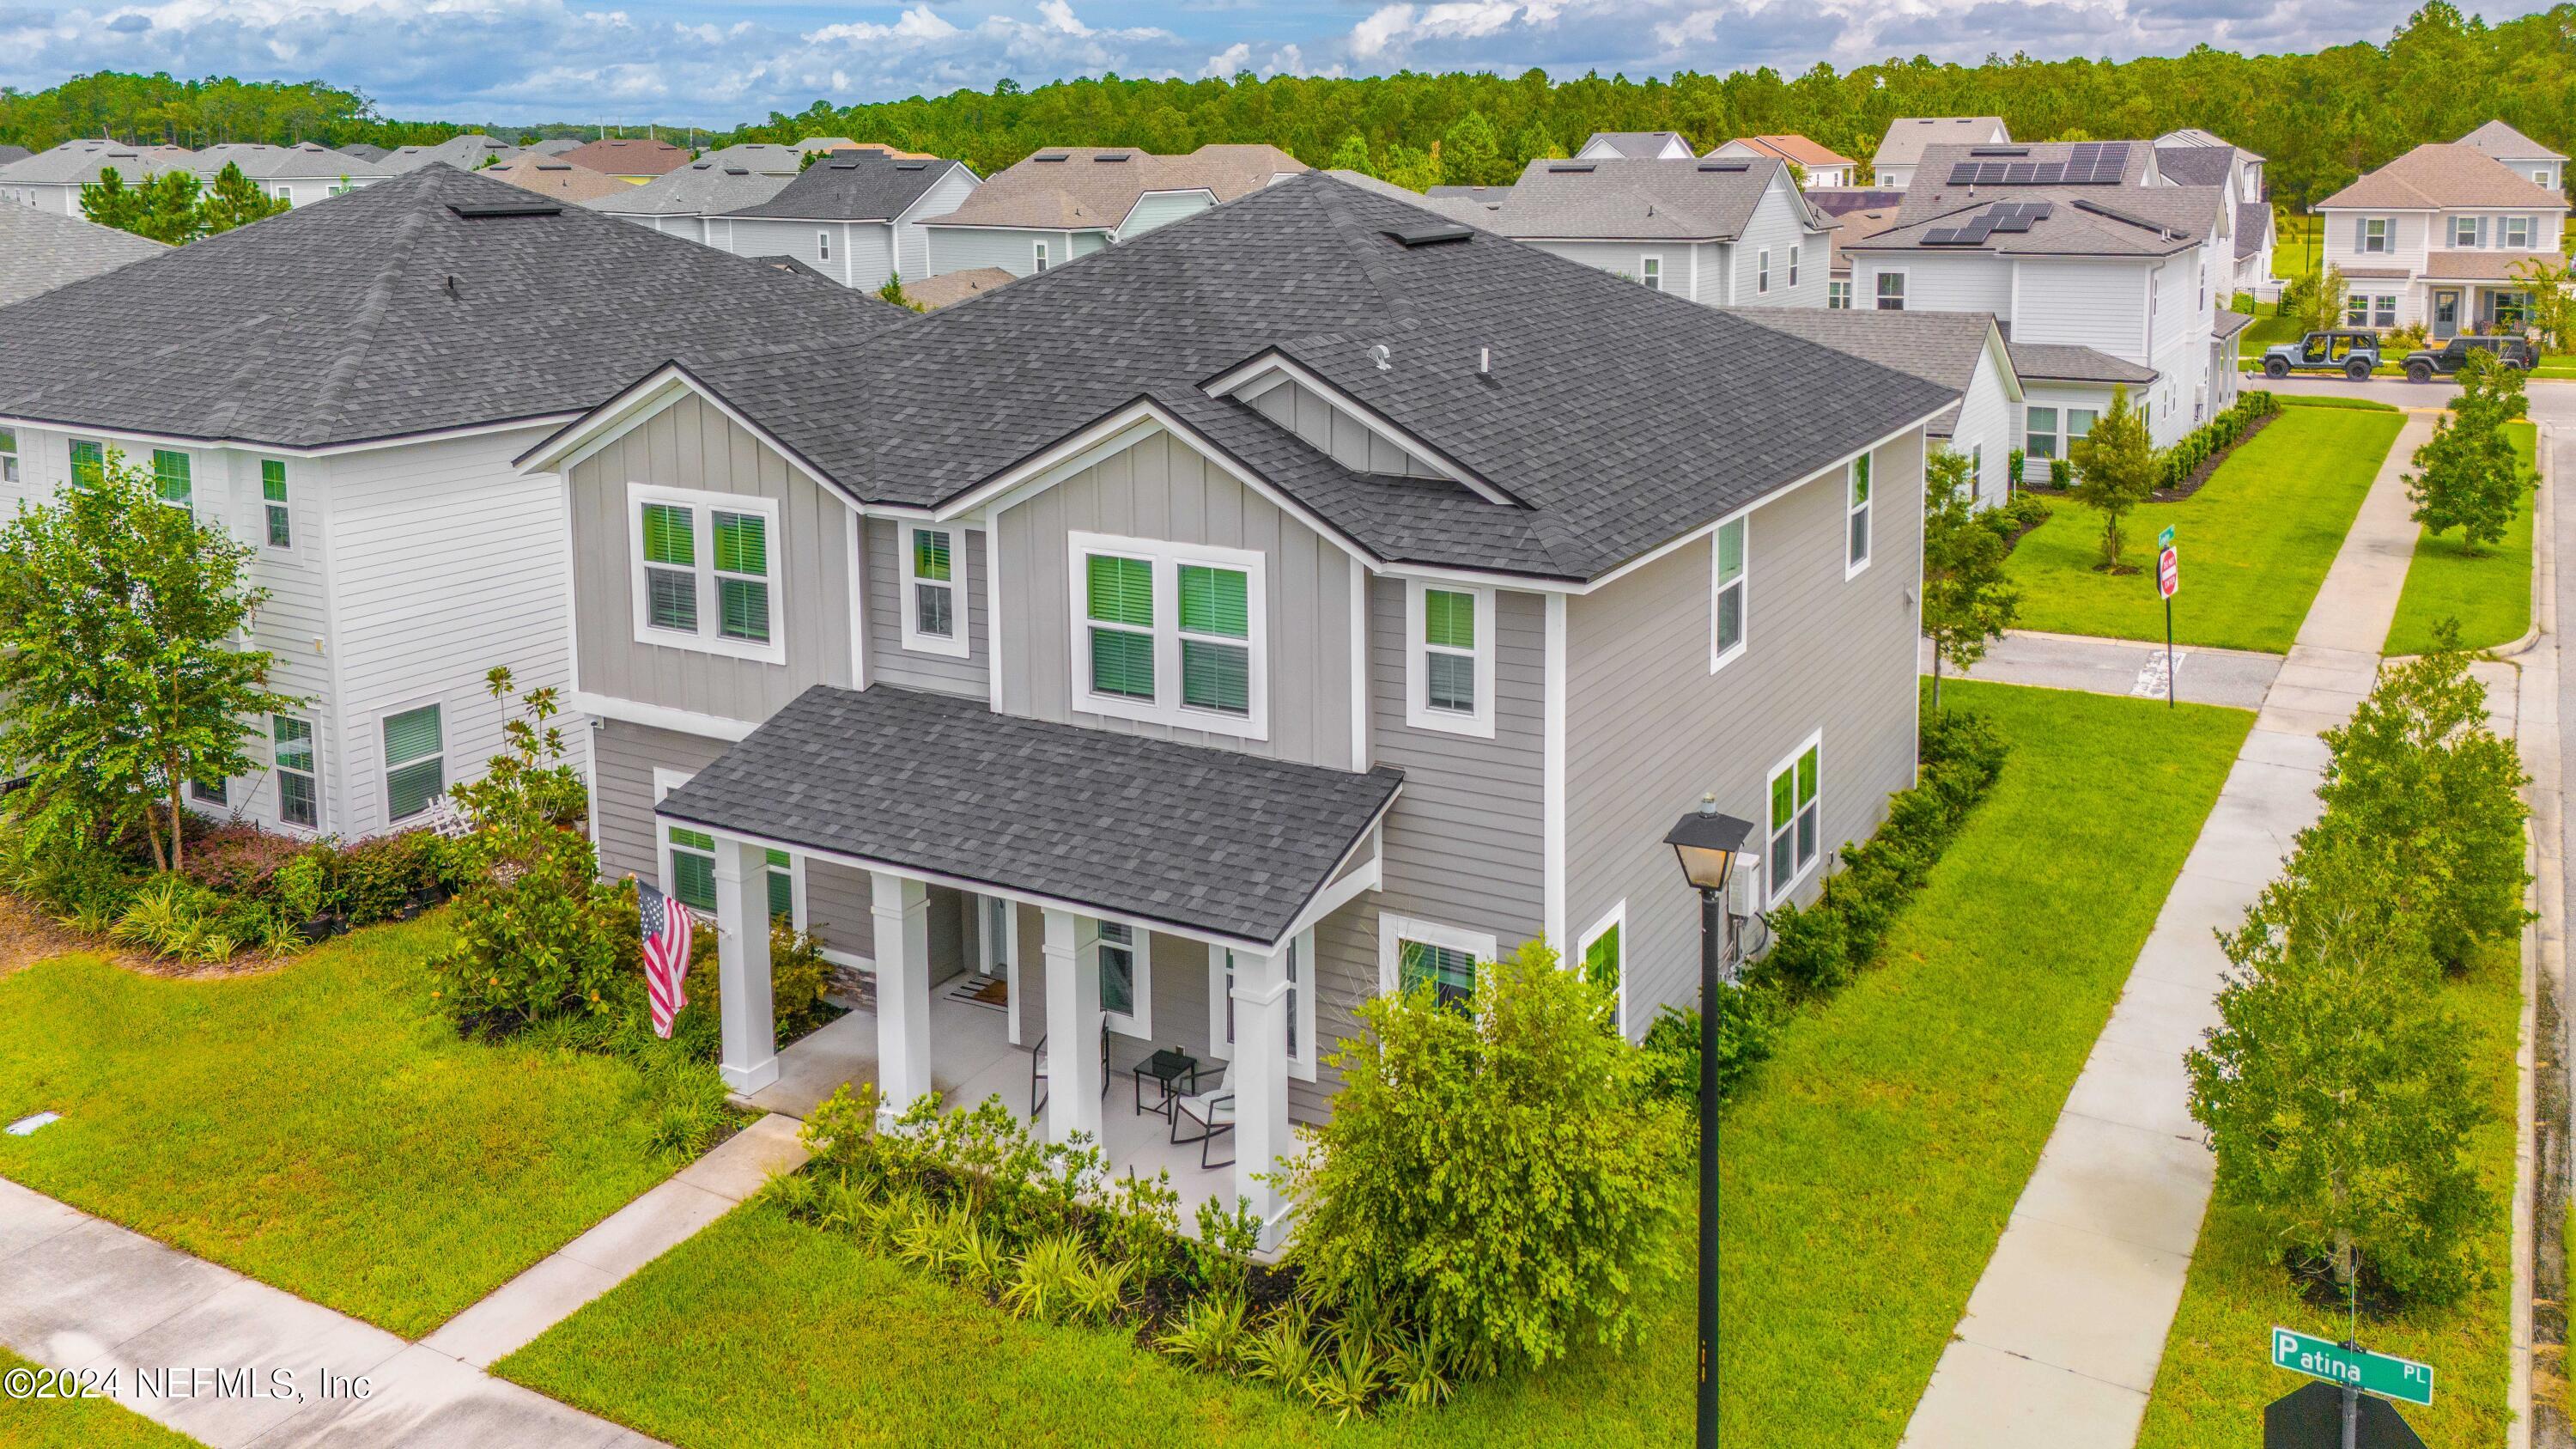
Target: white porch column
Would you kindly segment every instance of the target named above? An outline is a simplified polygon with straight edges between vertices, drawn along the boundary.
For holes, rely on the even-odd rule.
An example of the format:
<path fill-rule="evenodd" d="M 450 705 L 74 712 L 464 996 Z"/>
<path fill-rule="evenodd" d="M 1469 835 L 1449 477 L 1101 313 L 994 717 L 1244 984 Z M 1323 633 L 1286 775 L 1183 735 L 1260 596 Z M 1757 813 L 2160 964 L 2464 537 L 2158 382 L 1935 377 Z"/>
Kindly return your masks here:
<path fill-rule="evenodd" d="M 1068 1142 L 1075 1132 L 1088 1132 L 1095 1144 L 1100 1141 L 1103 1084 L 1100 1051 L 1102 1026 L 1098 958 L 1098 921 L 1065 910 L 1044 910 L 1048 1073 L 1045 1131 L 1049 1141 Z"/>
<path fill-rule="evenodd" d="M 715 854 L 722 1057 L 720 1072 L 729 1089 L 746 1095 L 770 1086 L 779 1076 L 774 1030 L 765 850 L 758 846 L 720 839 Z"/>
<path fill-rule="evenodd" d="M 1275 1171 L 1279 1161 L 1295 1151 L 1288 1109 L 1287 1019 L 1289 990 L 1286 947 L 1268 958 L 1241 951 L 1233 955 L 1234 1039 L 1231 1082 L 1235 1100 L 1235 1186 L 1239 1199 L 1253 1207 L 1264 1223 L 1260 1246 L 1274 1250 L 1285 1236 L 1284 1197 L 1274 1184 L 1254 1180 L 1256 1175 Z"/>
<path fill-rule="evenodd" d="M 872 872 L 876 1007 L 879 1041 L 878 1069 L 881 1112 L 888 1121 L 908 1110 L 919 1097 L 931 1091 L 930 999 L 927 888 L 923 883 L 882 872 Z"/>

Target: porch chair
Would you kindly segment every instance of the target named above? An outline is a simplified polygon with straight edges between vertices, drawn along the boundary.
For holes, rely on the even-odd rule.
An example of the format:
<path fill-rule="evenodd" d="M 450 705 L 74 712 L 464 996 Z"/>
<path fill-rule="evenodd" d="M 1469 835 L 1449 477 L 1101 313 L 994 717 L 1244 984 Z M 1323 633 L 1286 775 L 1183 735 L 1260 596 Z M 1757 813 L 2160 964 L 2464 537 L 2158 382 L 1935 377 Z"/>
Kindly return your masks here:
<path fill-rule="evenodd" d="M 1225 1164 L 1210 1161 L 1213 1141 L 1220 1136 L 1230 1136 L 1235 1127 L 1235 1100 L 1231 1085 L 1231 1067 L 1230 1063 L 1212 1090 L 1198 1095 L 1178 1098 L 1173 1104 L 1171 1140 L 1174 1144 L 1202 1143 L 1202 1169 L 1233 1165 L 1231 1152 Z M 1198 1130 L 1187 1138 L 1181 1134 L 1181 1123 L 1186 1119 Z"/>
<path fill-rule="evenodd" d="M 1049 1061 L 1048 1038 L 1043 1034 L 1032 1051 L 1031 1117 L 1037 1117 L 1043 1112 L 1047 1098 Z M 1100 1034 L 1101 1096 L 1105 1101 L 1109 1082 L 1109 1036 L 1107 1019 L 1103 1017 Z"/>

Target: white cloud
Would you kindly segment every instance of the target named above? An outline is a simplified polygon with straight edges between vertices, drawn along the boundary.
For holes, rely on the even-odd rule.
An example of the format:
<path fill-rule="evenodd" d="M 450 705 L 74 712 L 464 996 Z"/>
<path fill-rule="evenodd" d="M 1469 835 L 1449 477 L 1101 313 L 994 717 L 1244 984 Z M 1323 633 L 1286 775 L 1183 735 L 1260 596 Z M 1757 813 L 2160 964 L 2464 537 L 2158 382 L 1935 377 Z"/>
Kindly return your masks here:
<path fill-rule="evenodd" d="M 1248 42 L 1238 42 L 1210 57 L 1200 73 L 1203 78 L 1227 79 L 1247 67 L 1250 59 L 1251 47 Z"/>

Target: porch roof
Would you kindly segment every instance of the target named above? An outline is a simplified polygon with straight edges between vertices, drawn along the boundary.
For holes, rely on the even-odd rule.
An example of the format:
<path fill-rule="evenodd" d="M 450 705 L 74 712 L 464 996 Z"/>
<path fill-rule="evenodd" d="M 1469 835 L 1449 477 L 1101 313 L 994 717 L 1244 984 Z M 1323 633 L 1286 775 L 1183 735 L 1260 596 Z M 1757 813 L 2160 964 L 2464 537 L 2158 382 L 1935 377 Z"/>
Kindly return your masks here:
<path fill-rule="evenodd" d="M 1266 946 L 1280 941 L 1395 797 L 1403 774 L 1387 766 L 1359 773 L 1002 714 L 982 700 L 878 685 L 862 691 L 815 685 L 660 803 L 665 818 L 915 875 Z"/>

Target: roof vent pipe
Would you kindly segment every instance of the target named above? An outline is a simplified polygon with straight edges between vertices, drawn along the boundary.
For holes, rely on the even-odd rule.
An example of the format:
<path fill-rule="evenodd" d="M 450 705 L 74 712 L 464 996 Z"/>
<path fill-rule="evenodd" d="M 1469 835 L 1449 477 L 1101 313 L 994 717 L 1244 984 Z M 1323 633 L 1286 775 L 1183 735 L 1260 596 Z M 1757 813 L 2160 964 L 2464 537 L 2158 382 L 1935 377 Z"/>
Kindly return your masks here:
<path fill-rule="evenodd" d="M 1373 344 L 1369 350 L 1369 355 L 1376 369 L 1382 372 L 1391 370 L 1391 350 L 1385 343 Z"/>
<path fill-rule="evenodd" d="M 1489 376 L 1491 372 L 1491 360 L 1490 347 L 1479 347 L 1479 355 L 1478 370 L 1479 374 Z"/>

